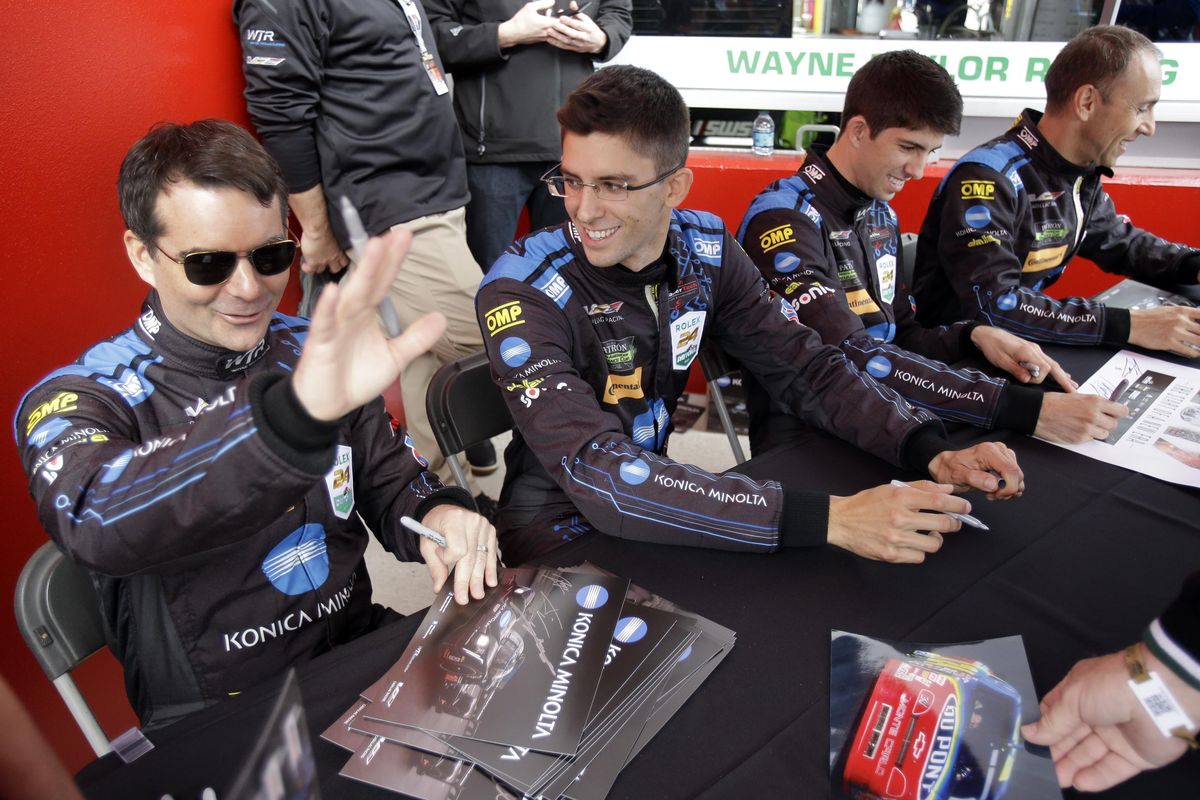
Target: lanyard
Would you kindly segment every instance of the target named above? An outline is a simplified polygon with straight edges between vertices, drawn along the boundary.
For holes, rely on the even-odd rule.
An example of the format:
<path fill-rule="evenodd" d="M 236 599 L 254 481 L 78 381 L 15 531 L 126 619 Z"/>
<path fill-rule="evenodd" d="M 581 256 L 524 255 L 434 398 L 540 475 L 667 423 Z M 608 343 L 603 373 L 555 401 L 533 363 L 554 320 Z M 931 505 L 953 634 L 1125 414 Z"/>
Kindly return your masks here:
<path fill-rule="evenodd" d="M 395 0 L 401 8 L 416 39 L 417 44 L 421 52 L 422 60 L 433 59 L 425 45 L 422 33 L 422 23 L 419 11 L 414 0 Z"/>

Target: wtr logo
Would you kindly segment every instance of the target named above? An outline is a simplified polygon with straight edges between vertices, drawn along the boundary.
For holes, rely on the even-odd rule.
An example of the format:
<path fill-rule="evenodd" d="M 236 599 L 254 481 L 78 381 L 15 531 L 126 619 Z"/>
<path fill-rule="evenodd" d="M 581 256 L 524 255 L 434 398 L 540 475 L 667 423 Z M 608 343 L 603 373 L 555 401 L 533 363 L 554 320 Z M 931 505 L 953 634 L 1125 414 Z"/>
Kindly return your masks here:
<path fill-rule="evenodd" d="M 290 534 L 268 553 L 262 564 L 262 571 L 275 588 L 287 595 L 296 595 L 319 588 L 328 577 L 330 569 L 324 528 L 320 524 L 308 523 Z"/>
<path fill-rule="evenodd" d="M 592 610 L 602 607 L 608 600 L 609 596 L 608 592 L 603 586 L 592 584 L 579 589 L 576 595 L 576 601 L 578 605 L 585 609 Z"/>
<path fill-rule="evenodd" d="M 648 628 L 647 623 L 642 619 L 635 617 L 625 617 L 618 621 L 614 635 L 614 640 L 627 644 L 631 644 L 641 640 L 646 635 Z"/>

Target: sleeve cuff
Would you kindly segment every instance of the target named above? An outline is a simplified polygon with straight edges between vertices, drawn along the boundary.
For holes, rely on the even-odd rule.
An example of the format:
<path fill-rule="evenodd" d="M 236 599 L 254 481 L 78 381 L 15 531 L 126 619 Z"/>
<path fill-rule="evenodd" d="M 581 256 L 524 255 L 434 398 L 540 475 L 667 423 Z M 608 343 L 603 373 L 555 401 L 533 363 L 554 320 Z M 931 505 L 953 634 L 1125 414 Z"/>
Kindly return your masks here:
<path fill-rule="evenodd" d="M 791 490 L 783 487 L 783 508 L 780 521 L 780 547 L 814 547 L 824 545 L 828 540 L 829 496 L 824 494 Z"/>
<path fill-rule="evenodd" d="M 1000 393 L 993 427 L 1013 430 L 1025 434 L 1032 434 L 1036 428 L 1045 393 L 1040 389 L 1029 387 L 1006 381 Z"/>
<path fill-rule="evenodd" d="M 928 474 L 930 462 L 940 453 L 954 448 L 946 438 L 940 424 L 928 423 L 910 434 L 901 446 L 901 465 L 923 474 Z"/>
<path fill-rule="evenodd" d="M 1164 628 L 1161 618 L 1153 621 L 1143 635 L 1143 640 L 1156 657 L 1166 665 L 1177 675 L 1194 689 L 1200 690 L 1200 663 L 1194 655 L 1186 650 L 1177 642 L 1173 640 Z"/>
<path fill-rule="evenodd" d="M 1177 268 L 1175 278 L 1176 282 L 1180 284 L 1193 285 L 1200 283 L 1200 252 L 1193 252 L 1193 253 L 1181 259 Z"/>
<path fill-rule="evenodd" d="M 1105 305 L 1105 320 L 1101 340 L 1105 344 L 1119 346 L 1128 343 L 1130 332 L 1130 310 Z"/>
<path fill-rule="evenodd" d="M 459 506 L 473 512 L 477 512 L 477 508 L 469 492 L 462 488 L 455 486 L 444 487 L 422 501 L 414 511 L 413 518 L 421 522 L 427 513 L 437 506 L 450 504 Z"/>
<path fill-rule="evenodd" d="M 962 329 L 960 335 L 960 354 L 965 357 L 969 354 L 974 354 L 981 353 L 974 343 L 971 338 L 972 332 L 976 328 L 982 323 L 975 321 L 961 323 Z"/>
<path fill-rule="evenodd" d="M 283 134 L 276 133 L 263 137 L 263 145 L 279 164 L 285 180 L 289 194 L 296 194 L 312 188 L 322 182 L 321 165 L 312 130 L 306 129 L 301 131 Z"/>
<path fill-rule="evenodd" d="M 310 474 L 319 475 L 328 470 L 332 462 L 332 449 L 342 422 L 325 422 L 311 417 L 301 404 L 286 376 L 277 374 L 263 374 L 252 379 L 248 388 L 252 412 L 260 435 L 267 447 L 281 458 Z"/>

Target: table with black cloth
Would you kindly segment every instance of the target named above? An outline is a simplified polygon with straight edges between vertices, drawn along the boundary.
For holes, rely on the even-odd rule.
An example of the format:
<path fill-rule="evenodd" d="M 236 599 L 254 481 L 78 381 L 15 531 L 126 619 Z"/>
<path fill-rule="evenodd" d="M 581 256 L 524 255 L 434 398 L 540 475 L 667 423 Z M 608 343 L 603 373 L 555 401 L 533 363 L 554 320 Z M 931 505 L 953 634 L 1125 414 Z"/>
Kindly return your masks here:
<path fill-rule="evenodd" d="M 1136 640 L 1145 626 L 1175 595 L 1185 577 L 1200 567 L 1200 493 L 1099 462 L 1030 438 L 960 429 L 951 435 L 959 445 L 998 438 L 1016 449 L 1026 476 L 1026 494 L 1021 499 L 994 503 L 972 494 L 974 513 L 992 527 L 990 533 L 967 528 L 947 536 L 943 549 L 920 566 L 878 564 L 831 547 L 756 555 L 642 544 L 600 535 L 585 536 L 554 552 L 546 563 L 564 566 L 588 560 L 737 631 L 737 645 L 712 676 L 618 779 L 612 798 L 828 797 L 829 638 L 832 627 L 882 638 L 927 642 L 951 642 L 1022 634 L 1039 696 L 1052 688 L 1078 659 L 1114 651 Z M 272 702 L 271 687 L 263 687 L 151 735 L 157 749 L 128 767 L 109 756 L 88 766 L 77 776 L 89 797 L 196 798 L 204 786 L 225 787 Z M 423 615 L 417 614 L 303 665 L 298 672 L 314 739 L 399 657 Z M 741 472 L 846 495 L 906 474 L 827 436 L 813 433 L 811 440 L 750 460 Z M 1098 798 L 1200 797 L 1200 755 L 1192 753 L 1163 770 L 1144 774 Z M 388 793 L 337 775 L 349 754 L 323 741 L 315 742 L 323 795 L 328 798 L 385 797 Z M 1106 350 L 1047 348 L 1080 382 L 1112 355 Z"/>

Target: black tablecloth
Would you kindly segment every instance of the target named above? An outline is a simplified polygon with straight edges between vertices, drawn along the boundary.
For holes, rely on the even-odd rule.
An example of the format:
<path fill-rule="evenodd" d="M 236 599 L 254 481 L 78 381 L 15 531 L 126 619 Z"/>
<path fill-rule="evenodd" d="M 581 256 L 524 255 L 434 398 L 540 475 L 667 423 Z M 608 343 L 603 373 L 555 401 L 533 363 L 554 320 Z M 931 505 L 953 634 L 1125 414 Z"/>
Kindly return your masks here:
<path fill-rule="evenodd" d="M 1001 439 L 1018 451 L 1028 489 L 1020 500 L 992 503 L 974 494 L 975 513 L 992 527 L 989 533 L 968 528 L 947 536 L 943 550 L 918 567 L 873 563 L 832 548 L 749 555 L 641 544 L 599 535 L 584 537 L 551 554 L 552 565 L 591 561 L 737 631 L 739 643 L 710 679 L 617 781 L 612 798 L 640 798 L 785 796 L 827 797 L 829 630 L 836 628 L 888 639 L 949 642 L 1022 634 L 1039 694 L 1047 692 L 1079 658 L 1113 651 L 1135 640 L 1145 626 L 1174 596 L 1185 576 L 1200 567 L 1200 493 L 1095 461 L 1032 439 L 969 429 L 953 433 L 957 443 Z M 131 766 L 119 766 L 111 755 L 80 772 L 80 782 L 91 797 L 196 797 L 205 785 L 224 786 L 271 705 L 267 688 L 207 710 L 151 737 L 157 749 Z M 310 726 L 315 737 L 399 656 L 420 619 L 418 614 L 321 657 L 299 669 Z M 741 470 L 757 478 L 774 477 L 844 495 L 907 475 L 832 438 L 815 433 L 808 441 L 752 459 Z M 1200 757 L 1190 754 L 1174 765 L 1097 796 L 1109 798 L 1158 798 L 1196 796 L 1200 782 Z M 326 798 L 383 797 L 388 793 L 337 776 L 348 754 L 320 740 L 315 747 Z M 1051 351 L 1081 381 L 1109 357 L 1109 351 L 1055 349 Z"/>

